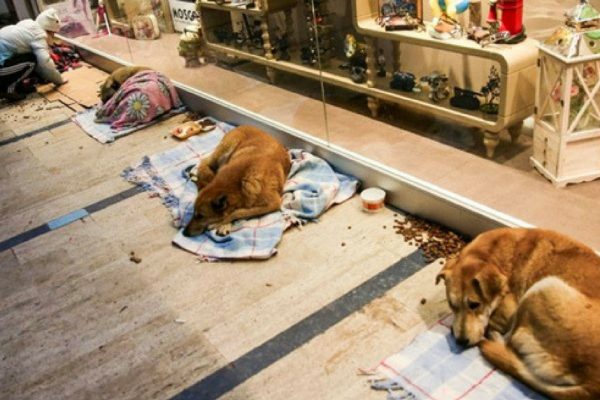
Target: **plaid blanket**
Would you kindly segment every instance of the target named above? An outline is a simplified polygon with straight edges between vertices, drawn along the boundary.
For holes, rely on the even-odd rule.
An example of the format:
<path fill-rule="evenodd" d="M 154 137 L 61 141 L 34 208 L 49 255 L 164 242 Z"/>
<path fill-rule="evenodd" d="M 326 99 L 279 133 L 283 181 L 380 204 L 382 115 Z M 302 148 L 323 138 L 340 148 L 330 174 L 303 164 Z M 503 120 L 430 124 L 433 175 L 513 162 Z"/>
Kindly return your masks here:
<path fill-rule="evenodd" d="M 193 216 L 193 206 L 197 193 L 196 185 L 187 178 L 189 170 L 194 167 L 216 147 L 226 132 L 233 128 L 227 124 L 217 123 L 217 129 L 207 134 L 193 137 L 175 148 L 153 156 L 147 156 L 135 167 L 126 169 L 123 174 L 124 178 L 141 186 L 159 196 L 172 215 L 175 226 L 180 229 L 173 240 L 175 244 L 210 261 L 221 259 L 265 259 L 273 256 L 284 231 L 291 226 L 315 220 L 332 205 L 343 202 L 355 194 L 358 183 L 357 179 L 335 172 L 325 161 L 302 150 L 290 150 L 292 165 L 285 187 L 281 211 L 255 218 L 235 221 L 232 231 L 228 236 L 220 237 L 212 230 L 195 237 L 185 237 L 182 232 Z"/>
<path fill-rule="evenodd" d="M 99 123 L 95 122 L 96 107 L 79 112 L 72 117 L 73 122 L 80 126 L 83 131 L 97 140 L 102 143 L 107 143 L 112 142 L 118 138 L 139 130 L 143 129 L 165 119 L 184 111 L 186 107 L 181 107 L 177 109 L 173 109 L 148 123 L 132 127 L 117 129 L 113 129 L 109 123 Z"/>
<path fill-rule="evenodd" d="M 517 381 L 499 372 L 484 360 L 477 346 L 466 350 L 457 345 L 450 331 L 452 314 L 437 323 L 427 331 L 417 336 L 412 343 L 400 352 L 382 361 L 376 371 L 387 377 L 387 380 L 377 380 L 372 383 L 372 389 L 388 391 L 388 400 L 410 399 L 449 400 L 468 399 L 475 400 L 510 400 L 533 399 L 541 400 L 545 397 Z"/>

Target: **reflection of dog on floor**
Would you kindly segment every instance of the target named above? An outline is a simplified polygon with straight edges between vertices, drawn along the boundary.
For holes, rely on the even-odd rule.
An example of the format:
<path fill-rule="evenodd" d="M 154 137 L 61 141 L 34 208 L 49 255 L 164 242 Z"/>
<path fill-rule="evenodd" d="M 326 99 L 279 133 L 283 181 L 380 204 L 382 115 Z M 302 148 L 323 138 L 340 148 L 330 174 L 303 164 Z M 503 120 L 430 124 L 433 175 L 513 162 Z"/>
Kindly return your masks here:
<path fill-rule="evenodd" d="M 452 331 L 458 343 L 469 346 L 478 344 L 485 358 L 496 367 L 555 399 L 600 399 L 600 257 L 584 245 L 557 233 L 538 229 L 507 229 L 494 230 L 481 235 L 461 251 L 457 258 L 449 261 L 437 277 L 437 282 L 445 280 L 448 303 L 454 314 Z"/>
<path fill-rule="evenodd" d="M 121 86 L 126 80 L 139 72 L 146 70 L 150 70 L 151 69 L 146 67 L 140 66 L 133 66 L 129 67 L 121 67 L 112 72 L 106 79 L 102 84 L 99 89 L 99 96 L 103 103 L 105 103 L 118 91 Z"/>
<path fill-rule="evenodd" d="M 281 206 L 283 186 L 291 167 L 291 162 L 287 151 L 282 145 L 269 135 L 254 127 L 248 126 L 241 126 L 226 134 L 213 153 L 199 164 L 197 175 L 197 182 L 199 193 L 194 206 L 194 217 L 184 231 L 184 236 L 195 236 L 208 229 L 216 229 L 219 235 L 229 234 L 233 221 L 262 215 L 279 210 Z"/>

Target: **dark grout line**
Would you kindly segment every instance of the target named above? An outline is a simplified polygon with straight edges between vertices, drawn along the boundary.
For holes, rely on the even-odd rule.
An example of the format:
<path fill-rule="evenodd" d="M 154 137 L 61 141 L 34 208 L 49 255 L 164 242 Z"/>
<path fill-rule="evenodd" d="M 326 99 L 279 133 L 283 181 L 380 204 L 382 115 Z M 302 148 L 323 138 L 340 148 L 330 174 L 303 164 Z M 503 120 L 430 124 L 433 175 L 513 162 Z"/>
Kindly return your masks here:
<path fill-rule="evenodd" d="M 110 206 L 125 200 L 143 192 L 140 187 L 133 187 L 114 195 L 91 204 L 83 208 L 66 214 L 30 230 L 0 242 L 0 252 L 14 247 L 47 233 L 61 228 L 101 210 L 108 208 Z"/>
<path fill-rule="evenodd" d="M 4 146 L 36 135 L 41 133 L 67 124 L 71 122 L 71 118 L 59 121 L 52 124 L 36 129 L 24 134 L 0 141 L 0 146 Z"/>
<path fill-rule="evenodd" d="M 51 231 L 50 227 L 46 223 L 37 227 L 27 231 L 8 239 L 4 241 L 0 242 L 0 252 L 1 252 L 26 242 L 34 238 L 44 234 Z"/>
<path fill-rule="evenodd" d="M 101 200 L 84 208 L 89 214 L 91 214 L 104 209 L 112 205 L 129 198 L 138 194 L 142 191 L 139 187 L 133 187 L 109 197 Z"/>
<path fill-rule="evenodd" d="M 210 400 L 219 398 L 310 341 L 352 314 L 383 295 L 388 291 L 429 264 L 420 251 L 415 251 L 344 295 L 252 350 L 173 397 L 172 400 Z"/>

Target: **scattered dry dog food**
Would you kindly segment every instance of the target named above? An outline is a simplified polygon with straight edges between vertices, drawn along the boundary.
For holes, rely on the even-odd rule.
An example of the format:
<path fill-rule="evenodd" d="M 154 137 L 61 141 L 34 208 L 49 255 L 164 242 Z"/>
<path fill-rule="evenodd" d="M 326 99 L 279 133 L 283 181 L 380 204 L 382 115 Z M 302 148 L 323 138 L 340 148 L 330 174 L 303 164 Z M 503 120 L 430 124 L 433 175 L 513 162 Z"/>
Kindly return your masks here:
<path fill-rule="evenodd" d="M 465 246 L 466 242 L 465 238 L 437 224 L 422 219 L 407 215 L 404 220 L 394 219 L 395 224 L 394 227 L 396 233 L 404 236 L 404 241 L 412 245 L 413 243 L 419 247 L 423 252 L 427 262 L 432 262 L 440 258 L 446 258 L 455 255 Z"/>
<path fill-rule="evenodd" d="M 130 253 L 130 257 L 129 260 L 137 264 L 141 263 L 142 261 L 142 259 L 136 256 L 134 252 L 133 251 Z"/>
<path fill-rule="evenodd" d="M 421 306 L 422 305 L 426 304 L 427 300 L 424 298 L 422 298 L 420 302 Z"/>

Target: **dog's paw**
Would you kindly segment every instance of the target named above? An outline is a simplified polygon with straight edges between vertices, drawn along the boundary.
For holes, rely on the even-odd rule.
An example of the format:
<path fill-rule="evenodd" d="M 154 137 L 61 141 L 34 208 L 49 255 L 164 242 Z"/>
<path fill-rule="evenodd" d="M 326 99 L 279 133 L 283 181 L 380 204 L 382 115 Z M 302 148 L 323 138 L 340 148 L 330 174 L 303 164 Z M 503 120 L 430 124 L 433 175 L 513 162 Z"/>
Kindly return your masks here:
<path fill-rule="evenodd" d="M 504 339 L 503 335 L 499 332 L 494 330 L 491 330 L 488 334 L 488 339 L 491 341 L 495 342 L 499 342 L 504 343 Z"/>
<path fill-rule="evenodd" d="M 232 226 L 231 222 L 226 224 L 214 225 L 209 226 L 209 229 L 214 229 L 219 236 L 226 236 L 230 234 L 232 230 Z"/>

